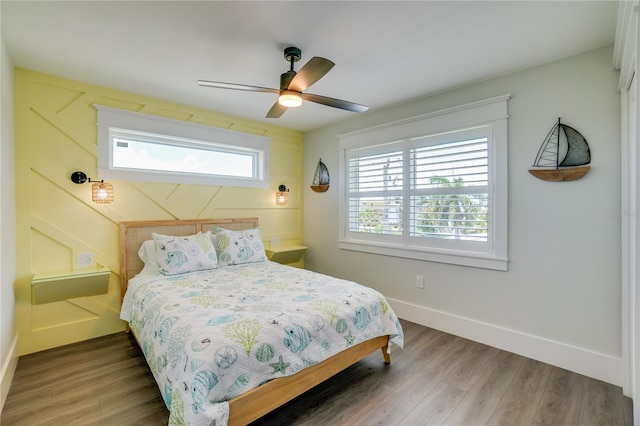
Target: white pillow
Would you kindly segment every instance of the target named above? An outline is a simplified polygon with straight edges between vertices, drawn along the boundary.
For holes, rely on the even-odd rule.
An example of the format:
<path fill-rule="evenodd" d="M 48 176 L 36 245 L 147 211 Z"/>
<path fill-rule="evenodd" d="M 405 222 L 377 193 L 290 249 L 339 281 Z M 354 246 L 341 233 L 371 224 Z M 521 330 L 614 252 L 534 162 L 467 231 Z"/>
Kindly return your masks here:
<path fill-rule="evenodd" d="M 160 274 L 160 266 L 156 258 L 155 243 L 153 240 L 145 240 L 138 251 L 138 255 L 143 262 L 144 266 L 140 274 Z"/>
<path fill-rule="evenodd" d="M 155 246 L 156 259 L 159 264 L 161 274 L 172 275 L 201 270 L 212 269 L 217 267 L 218 263 L 216 252 L 211 239 L 210 230 L 206 233 L 199 232 L 195 235 L 185 236 L 170 236 L 152 233 Z"/>
<path fill-rule="evenodd" d="M 234 265 L 238 264 L 267 261 L 268 259 L 266 255 L 259 228 L 240 231 L 233 231 L 217 227 L 215 228 L 216 240 L 216 249 L 219 254 L 218 259 L 220 266 Z"/>

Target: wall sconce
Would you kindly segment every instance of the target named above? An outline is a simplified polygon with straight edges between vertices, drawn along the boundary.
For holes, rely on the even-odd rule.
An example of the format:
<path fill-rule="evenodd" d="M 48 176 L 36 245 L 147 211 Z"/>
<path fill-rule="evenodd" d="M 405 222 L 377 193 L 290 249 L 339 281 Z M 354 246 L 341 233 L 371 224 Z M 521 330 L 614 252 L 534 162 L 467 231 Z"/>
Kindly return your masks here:
<path fill-rule="evenodd" d="M 94 181 L 92 188 L 92 201 L 98 204 L 111 204 L 114 200 L 114 192 L 113 185 L 109 183 L 106 183 L 102 180 L 98 181 Z M 71 176 L 71 181 L 77 184 L 82 184 L 86 182 L 92 182 L 92 180 L 86 176 L 86 174 L 80 171 L 75 171 Z"/>
<path fill-rule="evenodd" d="M 279 205 L 287 205 L 288 203 L 288 195 L 289 189 L 287 189 L 285 185 L 281 185 L 278 187 L 278 191 L 276 194 L 276 204 Z"/>

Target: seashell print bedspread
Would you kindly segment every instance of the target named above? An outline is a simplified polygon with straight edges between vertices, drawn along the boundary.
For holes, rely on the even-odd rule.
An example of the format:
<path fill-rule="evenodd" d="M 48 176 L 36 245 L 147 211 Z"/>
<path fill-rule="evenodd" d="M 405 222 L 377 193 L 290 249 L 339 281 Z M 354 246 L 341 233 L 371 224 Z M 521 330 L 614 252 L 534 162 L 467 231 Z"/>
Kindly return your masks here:
<path fill-rule="evenodd" d="M 392 343 L 403 347 L 403 331 L 395 314 L 380 292 L 356 283 L 268 261 L 227 267 L 172 276 L 154 275 L 139 275 L 130 280 L 120 316 L 129 323 L 136 335 L 170 413 L 169 424 L 206 425 L 226 425 L 229 413 L 228 400 L 277 377 L 291 375 L 304 368 L 315 364 L 353 345 L 378 336 L 390 334 Z"/>

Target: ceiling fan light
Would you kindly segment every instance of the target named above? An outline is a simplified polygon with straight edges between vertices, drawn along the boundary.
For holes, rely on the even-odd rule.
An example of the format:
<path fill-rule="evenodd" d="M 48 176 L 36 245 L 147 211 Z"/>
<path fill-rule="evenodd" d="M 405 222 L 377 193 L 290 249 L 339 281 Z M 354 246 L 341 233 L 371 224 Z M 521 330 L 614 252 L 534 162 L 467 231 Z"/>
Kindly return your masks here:
<path fill-rule="evenodd" d="M 299 107 L 302 103 L 302 99 L 299 93 L 292 91 L 282 91 L 279 97 L 278 101 L 280 105 L 287 107 Z"/>

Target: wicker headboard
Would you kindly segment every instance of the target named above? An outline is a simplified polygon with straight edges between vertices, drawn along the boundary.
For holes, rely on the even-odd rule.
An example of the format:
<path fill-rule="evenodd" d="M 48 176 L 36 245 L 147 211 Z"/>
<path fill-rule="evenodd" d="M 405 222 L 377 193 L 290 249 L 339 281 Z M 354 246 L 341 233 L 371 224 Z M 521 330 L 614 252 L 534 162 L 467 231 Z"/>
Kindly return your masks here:
<path fill-rule="evenodd" d="M 258 218 L 235 218 L 231 219 L 211 219 L 177 220 L 135 221 L 120 222 L 120 262 L 121 272 L 120 276 L 121 298 L 123 298 L 126 291 L 129 279 L 139 273 L 144 265 L 138 255 L 138 250 L 144 241 L 152 239 L 152 233 L 167 235 L 193 235 L 197 233 L 210 231 L 213 233 L 216 226 L 227 229 L 236 230 L 250 229 L 258 226 Z"/>

